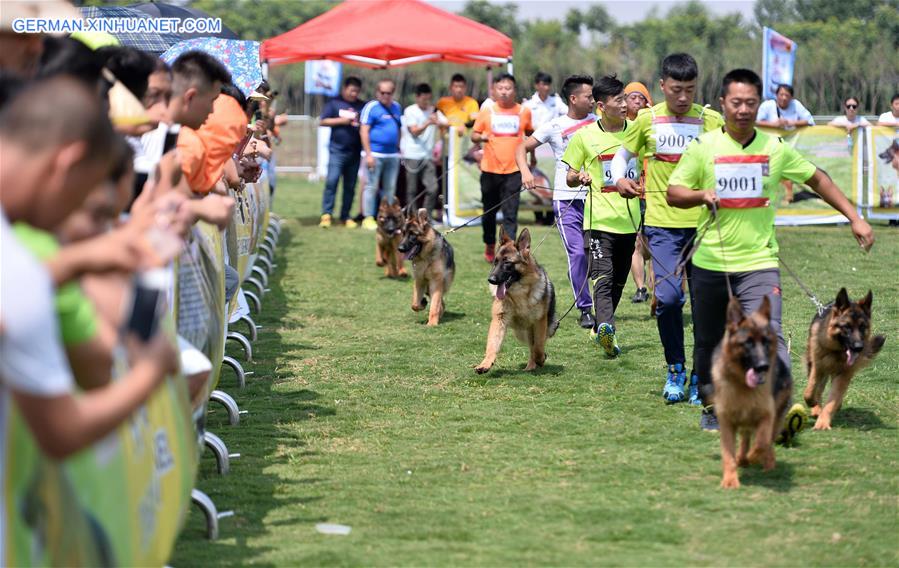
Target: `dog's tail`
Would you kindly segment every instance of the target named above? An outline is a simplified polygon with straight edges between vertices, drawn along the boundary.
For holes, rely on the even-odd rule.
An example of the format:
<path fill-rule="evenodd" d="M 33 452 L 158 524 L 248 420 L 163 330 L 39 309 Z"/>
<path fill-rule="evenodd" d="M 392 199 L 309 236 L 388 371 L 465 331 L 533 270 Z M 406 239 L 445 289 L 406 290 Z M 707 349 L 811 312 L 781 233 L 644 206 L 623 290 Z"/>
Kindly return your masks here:
<path fill-rule="evenodd" d="M 547 288 L 547 292 L 549 296 L 547 337 L 551 338 L 557 330 L 560 324 L 556 316 L 556 298 L 553 284 L 548 278 L 544 271 L 544 275 L 546 278 Z"/>

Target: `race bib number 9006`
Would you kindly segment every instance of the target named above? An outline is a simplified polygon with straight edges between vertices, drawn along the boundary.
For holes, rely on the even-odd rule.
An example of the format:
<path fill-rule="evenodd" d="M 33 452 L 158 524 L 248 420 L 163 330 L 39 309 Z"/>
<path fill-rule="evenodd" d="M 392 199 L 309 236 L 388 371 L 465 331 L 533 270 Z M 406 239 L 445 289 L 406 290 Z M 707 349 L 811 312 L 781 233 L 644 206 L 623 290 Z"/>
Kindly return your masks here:
<path fill-rule="evenodd" d="M 616 192 L 617 188 L 611 170 L 612 160 L 615 154 L 606 154 L 598 156 L 602 163 L 603 173 L 604 178 L 603 181 L 602 193 Z M 628 162 L 627 166 L 626 177 L 632 180 L 637 179 L 637 166 L 636 157 L 632 157 Z"/>
<path fill-rule="evenodd" d="M 721 207 L 728 208 L 746 208 L 765 207 L 769 206 L 769 200 L 764 195 L 763 177 L 768 175 L 768 156 L 758 155 L 740 155 L 736 156 L 720 156 L 715 158 L 714 168 L 716 183 L 716 190 L 721 202 Z"/>

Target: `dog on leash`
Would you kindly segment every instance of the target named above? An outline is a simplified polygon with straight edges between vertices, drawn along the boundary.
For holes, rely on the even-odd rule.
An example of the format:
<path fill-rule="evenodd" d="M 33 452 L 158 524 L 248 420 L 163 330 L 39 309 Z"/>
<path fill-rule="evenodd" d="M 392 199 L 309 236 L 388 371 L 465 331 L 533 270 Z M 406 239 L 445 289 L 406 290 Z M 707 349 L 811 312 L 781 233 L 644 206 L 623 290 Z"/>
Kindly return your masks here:
<path fill-rule="evenodd" d="M 418 312 L 427 306 L 427 295 L 431 302 L 427 326 L 436 326 L 445 311 L 444 298 L 454 279 L 455 268 L 453 248 L 440 233 L 433 228 L 427 210 L 423 208 L 406 219 L 402 234 L 402 239 L 397 248 L 404 258 L 413 262 L 413 283 L 412 310 Z"/>
<path fill-rule="evenodd" d="M 489 329 L 485 357 L 475 369 L 478 374 L 486 373 L 493 365 L 500 350 L 507 329 L 511 328 L 519 340 L 530 347 L 530 356 L 525 370 L 530 371 L 543 366 L 546 358 L 545 349 L 546 340 L 554 335 L 559 323 L 555 318 L 555 295 L 554 288 L 546 272 L 537 262 L 531 253 L 530 246 L 531 241 L 528 229 L 523 230 L 515 242 L 501 228 L 501 240 L 488 281 L 494 296 L 491 323 Z"/>
<path fill-rule="evenodd" d="M 376 265 L 385 267 L 384 275 L 390 278 L 406 277 L 407 273 L 404 266 L 404 259 L 397 249 L 402 237 L 402 232 L 405 220 L 402 209 L 397 201 L 390 205 L 386 198 L 382 198 L 379 208 L 377 218 L 376 245 L 375 261 Z"/>
<path fill-rule="evenodd" d="M 760 463 L 767 472 L 775 467 L 774 438 L 780 431 L 779 425 L 783 424 L 792 394 L 792 380 L 789 373 L 779 362 L 777 355 L 778 338 L 770 322 L 771 304 L 766 296 L 757 311 L 748 316 L 744 315 L 738 299 L 732 297 L 727 308 L 727 323 L 724 337 L 714 353 L 712 375 L 714 388 L 713 403 L 719 424 L 723 474 L 721 488 L 739 488 L 738 466 Z M 739 436 L 739 449 L 735 450 Z"/>
<path fill-rule="evenodd" d="M 850 382 L 855 374 L 870 363 L 883 347 L 886 336 L 871 336 L 871 309 L 873 296 L 870 289 L 865 297 L 857 301 L 851 301 L 845 288 L 841 288 L 833 304 L 827 307 L 822 314 L 813 318 L 809 332 L 806 360 L 808 375 L 808 384 L 803 396 L 811 411 L 811 415 L 817 418 L 814 430 L 830 430 L 834 415 L 841 406 Z M 821 401 L 827 382 L 832 377 L 832 385 L 827 403 L 822 406 Z"/>

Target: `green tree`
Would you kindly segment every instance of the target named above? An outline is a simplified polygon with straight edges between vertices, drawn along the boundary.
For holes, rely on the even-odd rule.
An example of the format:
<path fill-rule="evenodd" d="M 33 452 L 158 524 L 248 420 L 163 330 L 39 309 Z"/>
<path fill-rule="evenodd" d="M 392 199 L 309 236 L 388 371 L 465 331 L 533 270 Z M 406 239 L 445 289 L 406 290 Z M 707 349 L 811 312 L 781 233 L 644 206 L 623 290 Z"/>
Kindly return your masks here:
<path fill-rule="evenodd" d="M 517 20 L 517 4 L 494 4 L 484 0 L 470 0 L 461 11 L 461 15 L 486 25 L 503 33 L 513 39 L 517 39 L 521 31 L 521 26 Z"/>

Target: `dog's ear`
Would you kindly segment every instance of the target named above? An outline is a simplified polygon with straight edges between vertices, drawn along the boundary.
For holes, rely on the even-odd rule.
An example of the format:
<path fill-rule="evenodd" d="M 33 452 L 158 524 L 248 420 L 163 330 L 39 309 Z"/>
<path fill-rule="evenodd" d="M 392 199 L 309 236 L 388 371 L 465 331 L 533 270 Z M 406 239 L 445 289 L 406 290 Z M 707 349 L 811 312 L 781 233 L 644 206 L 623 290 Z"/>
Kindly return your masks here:
<path fill-rule="evenodd" d="M 387 209 L 389 205 L 389 203 L 387 198 L 386 196 L 382 198 L 380 202 L 380 209 Z"/>
<path fill-rule="evenodd" d="M 727 307 L 727 322 L 729 327 L 736 328 L 745 318 L 740 301 L 735 297 L 731 297 Z"/>
<path fill-rule="evenodd" d="M 531 238 L 529 231 L 526 227 L 520 234 L 516 242 L 516 247 L 523 256 L 527 256 L 530 252 Z"/>
<path fill-rule="evenodd" d="M 768 296 L 764 296 L 761 304 L 759 308 L 756 313 L 765 320 L 766 323 L 770 321 L 771 311 L 771 303 Z"/>
<path fill-rule="evenodd" d="M 417 212 L 417 218 L 421 224 L 425 225 L 429 224 L 429 218 L 427 209 L 423 208 L 419 208 Z"/>
<path fill-rule="evenodd" d="M 847 291 L 845 287 L 842 287 L 838 293 L 835 300 L 834 307 L 837 311 L 843 311 L 850 306 L 850 300 Z"/>
<path fill-rule="evenodd" d="M 503 227 L 501 225 L 500 230 L 500 246 L 501 246 L 512 240 L 505 231 Z"/>
<path fill-rule="evenodd" d="M 872 305 L 873 295 L 871 290 L 869 290 L 865 297 L 858 301 L 859 305 L 865 313 L 869 316 L 871 315 L 871 311 Z"/>

